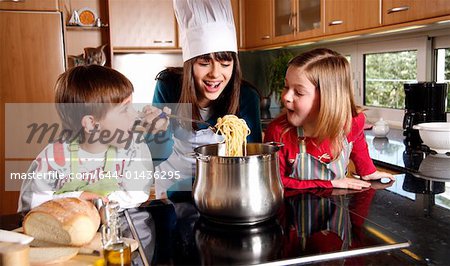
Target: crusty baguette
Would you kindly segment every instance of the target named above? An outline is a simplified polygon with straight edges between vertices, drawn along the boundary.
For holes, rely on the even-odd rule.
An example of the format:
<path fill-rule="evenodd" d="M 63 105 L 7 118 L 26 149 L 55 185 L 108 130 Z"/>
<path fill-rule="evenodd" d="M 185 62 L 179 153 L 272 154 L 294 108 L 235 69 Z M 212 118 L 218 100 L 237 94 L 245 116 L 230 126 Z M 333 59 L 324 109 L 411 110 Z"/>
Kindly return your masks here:
<path fill-rule="evenodd" d="M 48 201 L 40 205 L 33 209 L 25 216 L 23 224 L 24 233 L 33 237 L 38 240 L 56 243 L 66 245 L 81 246 L 90 242 L 93 238 L 100 225 L 100 217 L 98 212 L 94 205 L 90 202 L 76 198 L 62 198 Z"/>

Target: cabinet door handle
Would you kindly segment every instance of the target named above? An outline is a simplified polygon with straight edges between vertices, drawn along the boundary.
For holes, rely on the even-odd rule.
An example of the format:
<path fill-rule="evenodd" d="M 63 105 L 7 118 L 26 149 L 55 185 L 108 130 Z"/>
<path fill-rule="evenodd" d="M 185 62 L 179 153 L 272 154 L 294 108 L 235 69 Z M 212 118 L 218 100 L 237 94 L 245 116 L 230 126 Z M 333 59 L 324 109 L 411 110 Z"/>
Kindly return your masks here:
<path fill-rule="evenodd" d="M 410 9 L 410 7 L 408 6 L 399 6 L 401 7 L 396 7 L 389 9 L 388 9 L 387 13 L 389 14 L 399 12 L 406 11 Z"/>
<path fill-rule="evenodd" d="M 342 20 L 334 20 L 336 21 L 332 21 L 329 23 L 329 27 L 330 26 L 340 25 L 344 23 Z"/>
<path fill-rule="evenodd" d="M 260 38 L 263 40 L 266 40 L 271 38 L 269 37 L 271 36 L 267 35 Z"/>
<path fill-rule="evenodd" d="M 0 0 L 0 2 L 14 2 L 12 3 L 17 2 L 25 2 L 25 0 Z"/>
<path fill-rule="evenodd" d="M 153 43 L 161 44 L 162 43 L 173 43 L 173 41 L 171 40 L 167 40 L 163 41 L 159 40 L 154 40 Z"/>
<path fill-rule="evenodd" d="M 296 13 L 291 13 L 289 17 L 288 23 L 289 27 L 293 30 L 291 31 L 295 31 L 295 27 L 296 28 L 294 24 L 295 24 L 294 21 L 296 18 Z"/>

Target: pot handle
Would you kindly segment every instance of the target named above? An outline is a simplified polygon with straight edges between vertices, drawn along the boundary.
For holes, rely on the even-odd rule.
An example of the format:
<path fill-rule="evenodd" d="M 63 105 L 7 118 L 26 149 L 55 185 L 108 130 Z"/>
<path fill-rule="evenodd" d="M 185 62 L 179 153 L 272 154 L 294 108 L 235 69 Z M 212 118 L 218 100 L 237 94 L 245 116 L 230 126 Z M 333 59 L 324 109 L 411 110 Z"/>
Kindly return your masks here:
<path fill-rule="evenodd" d="M 188 157 L 194 158 L 201 161 L 205 162 L 209 162 L 211 156 L 206 155 L 202 155 L 198 153 L 194 152 L 188 152 L 190 153 L 185 153 L 185 156 Z"/>
<path fill-rule="evenodd" d="M 276 146 L 278 152 L 284 145 L 284 144 L 280 142 L 270 141 L 272 142 L 267 142 L 263 144 L 265 144 L 273 146 Z"/>

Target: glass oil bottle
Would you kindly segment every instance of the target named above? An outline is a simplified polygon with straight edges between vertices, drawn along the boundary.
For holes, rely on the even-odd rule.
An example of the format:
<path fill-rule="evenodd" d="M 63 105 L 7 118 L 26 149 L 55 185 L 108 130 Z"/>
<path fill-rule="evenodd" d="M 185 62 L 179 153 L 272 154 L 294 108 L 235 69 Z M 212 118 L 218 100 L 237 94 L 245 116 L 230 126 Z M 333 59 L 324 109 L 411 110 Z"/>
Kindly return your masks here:
<path fill-rule="evenodd" d="M 120 227 L 119 208 L 119 203 L 112 201 L 105 205 L 102 209 L 102 216 L 106 219 L 102 226 L 101 232 L 105 263 L 108 266 L 126 266 L 131 265 L 131 249 L 129 245 L 122 239 L 122 235 Z"/>

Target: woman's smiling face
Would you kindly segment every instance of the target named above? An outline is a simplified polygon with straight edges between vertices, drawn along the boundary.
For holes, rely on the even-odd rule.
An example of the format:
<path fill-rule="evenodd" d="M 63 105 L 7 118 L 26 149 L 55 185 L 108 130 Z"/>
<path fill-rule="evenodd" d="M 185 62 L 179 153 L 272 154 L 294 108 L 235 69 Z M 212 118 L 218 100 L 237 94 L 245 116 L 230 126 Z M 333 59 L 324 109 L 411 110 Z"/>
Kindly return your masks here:
<path fill-rule="evenodd" d="M 194 80 L 198 99 L 200 107 L 205 107 L 209 106 L 210 102 L 216 100 L 220 95 L 223 91 L 229 82 L 232 76 L 233 72 L 233 60 L 228 61 L 224 60 L 220 61 L 215 59 L 211 56 L 201 56 L 194 62 L 193 66 L 193 70 Z"/>

